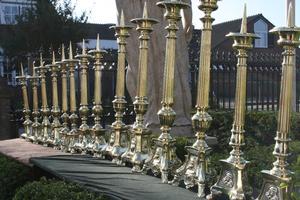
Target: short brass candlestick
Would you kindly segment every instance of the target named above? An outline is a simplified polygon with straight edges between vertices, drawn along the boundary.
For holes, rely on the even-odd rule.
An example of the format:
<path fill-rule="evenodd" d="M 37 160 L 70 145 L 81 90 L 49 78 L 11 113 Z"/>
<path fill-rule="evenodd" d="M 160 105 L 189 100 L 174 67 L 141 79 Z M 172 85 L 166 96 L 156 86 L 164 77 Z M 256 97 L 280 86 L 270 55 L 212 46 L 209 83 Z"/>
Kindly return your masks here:
<path fill-rule="evenodd" d="M 147 5 L 145 1 L 143 14 L 143 18 L 137 18 L 130 21 L 136 23 L 137 26 L 136 30 L 140 33 L 139 41 L 140 39 L 139 54 L 139 63 L 137 91 L 137 95 L 134 102 L 134 108 L 136 115 L 135 123 L 133 125 L 132 129 L 131 129 L 133 141 L 133 148 L 129 147 L 126 156 L 122 155 L 133 164 L 132 172 L 139 172 L 141 169 L 141 167 L 146 159 L 150 150 L 150 136 L 151 132 L 144 124 L 144 116 L 147 111 L 148 105 L 147 93 L 147 89 L 148 57 L 148 52 L 150 36 L 149 34 L 153 31 L 152 26 L 159 22 L 156 20 L 148 17 Z"/>
<path fill-rule="evenodd" d="M 82 47 L 82 54 L 80 54 L 76 56 L 80 61 L 79 60 L 80 76 L 80 89 L 81 99 L 79 111 L 81 119 L 81 124 L 79 128 L 79 140 L 74 145 L 75 150 L 78 152 L 85 153 L 86 148 L 87 144 L 88 146 L 91 142 L 90 128 L 87 123 L 87 122 L 89 114 L 87 91 L 88 90 L 87 86 L 88 82 L 87 78 L 88 60 L 92 57 L 86 53 L 85 42 L 85 40 L 83 40 Z"/>
<path fill-rule="evenodd" d="M 100 42 L 99 33 L 97 36 L 97 40 L 96 49 L 94 50 L 89 51 L 89 54 L 92 54 L 95 61 L 94 64 L 94 74 L 95 78 L 94 83 L 94 105 L 92 109 L 94 117 L 94 125 L 91 130 L 92 134 L 93 132 L 93 137 L 92 146 L 88 146 L 87 148 L 92 148 L 88 151 L 92 151 L 96 157 L 102 157 L 103 148 L 108 144 L 106 144 L 105 135 L 105 128 L 104 130 L 101 124 L 101 116 L 103 111 L 101 97 L 102 99 L 102 88 L 101 79 L 102 75 L 101 70 L 101 63 L 102 55 L 107 52 L 106 51 L 100 49 Z"/>
<path fill-rule="evenodd" d="M 53 136 L 51 132 L 51 124 L 49 120 L 50 112 L 50 110 L 48 106 L 47 94 L 46 85 L 46 73 L 48 72 L 49 68 L 45 66 L 44 67 L 44 62 L 42 56 L 42 54 L 40 54 L 40 66 L 36 68 L 38 69 L 40 74 L 41 86 L 42 102 L 41 113 L 43 117 L 42 126 L 42 130 L 43 136 L 42 138 L 38 138 L 38 142 L 41 143 L 43 143 L 44 146 L 51 146 L 53 142 Z"/>
<path fill-rule="evenodd" d="M 123 122 L 123 114 L 125 110 L 126 101 L 125 98 L 125 70 L 126 38 L 129 37 L 129 30 L 133 27 L 125 25 L 124 14 L 121 10 L 120 24 L 116 26 L 110 27 L 115 29 L 115 36 L 117 37 L 118 49 L 118 61 L 117 76 L 116 91 L 115 98 L 113 102 L 113 106 L 116 113 L 115 116 L 115 121 L 112 125 L 112 137 L 114 137 L 114 143 L 112 149 L 111 147 L 111 152 L 107 152 L 112 156 L 114 162 L 121 164 L 121 155 L 127 150 L 121 144 L 121 140 L 122 136 L 127 135 L 128 128 Z"/>
<path fill-rule="evenodd" d="M 21 138 L 27 139 L 26 140 L 32 136 L 32 121 L 30 120 L 30 116 L 31 112 L 29 106 L 28 96 L 27 87 L 27 78 L 24 73 L 23 65 L 21 62 L 21 72 L 20 76 L 17 76 L 16 79 L 18 79 L 20 82 L 22 88 L 23 106 L 23 111 L 24 117 L 25 119 L 23 123 L 24 129 L 24 133 L 21 134 Z"/>
<path fill-rule="evenodd" d="M 76 93 L 75 74 L 75 68 L 79 61 L 79 60 L 73 58 L 72 44 L 70 41 L 69 52 L 69 58 L 64 61 L 69 69 L 70 92 L 70 114 L 69 119 L 71 123 L 71 128 L 70 132 L 66 135 L 64 143 L 65 147 L 65 151 L 72 152 L 70 153 L 75 153 L 74 144 L 77 143 L 79 134 L 78 131 L 77 123 L 78 117 L 77 113 L 76 100 Z"/>
<path fill-rule="evenodd" d="M 32 136 L 27 139 L 34 143 L 38 143 L 38 139 L 41 141 L 43 137 L 43 134 L 41 125 L 39 122 L 39 117 L 40 115 L 38 103 L 38 84 L 40 77 L 36 75 L 36 68 L 34 67 L 35 63 L 33 63 L 33 71 L 32 76 L 29 76 L 28 78 L 31 82 L 32 87 L 33 103 L 33 110 L 32 114 L 34 121 L 32 125 Z"/>
<path fill-rule="evenodd" d="M 64 43 L 61 48 L 61 61 L 56 62 L 60 67 L 61 78 L 62 90 L 61 88 L 62 104 L 62 112 L 63 114 L 59 117 L 62 119 L 63 123 L 63 125 L 60 131 L 61 137 L 61 144 L 60 149 L 63 151 L 67 151 L 68 141 L 67 143 L 66 136 L 70 131 L 69 126 L 69 122 L 68 105 L 67 82 L 68 84 L 67 73 L 68 71 L 66 62 L 64 61 L 66 60 L 65 55 L 65 50 Z"/>
<path fill-rule="evenodd" d="M 175 144 L 176 140 L 171 136 L 170 131 L 176 116 L 175 112 L 172 108 L 174 101 L 173 93 L 174 89 L 175 62 L 176 38 L 177 38 L 176 33 L 178 29 L 177 23 L 181 18 L 180 13 L 181 9 L 188 8 L 190 5 L 179 0 L 165 0 L 157 3 L 157 5 L 166 9 L 165 17 L 168 21 L 168 25 L 165 29 L 168 31 L 166 45 L 166 50 L 164 71 L 163 88 L 163 92 L 162 107 L 159 111 L 158 114 L 161 126 L 162 133 L 158 138 L 154 140 L 155 144 L 155 152 L 150 159 L 145 162 L 144 169 L 150 168 L 154 173 L 161 173 L 162 183 L 168 183 L 168 178 L 169 174 L 174 175 L 175 169 L 179 167 L 181 163 L 177 157 L 175 151 Z"/>
<path fill-rule="evenodd" d="M 247 25 L 246 6 L 245 4 L 244 16 L 242 22 L 241 29 L 240 33 L 230 33 L 226 36 L 233 38 L 234 42 L 233 47 L 238 52 L 237 57 L 238 61 L 237 66 L 236 87 L 235 102 L 235 107 L 234 120 L 231 131 L 232 133 L 229 143 L 233 150 L 230 152 L 230 156 L 225 160 L 220 160 L 222 168 L 220 177 L 217 182 L 212 188 L 212 196 L 219 195 L 223 193 L 233 200 L 238 200 L 251 199 L 252 194 L 252 190 L 249 186 L 247 179 L 246 167 L 248 163 L 243 157 L 243 153 L 241 149 L 245 144 L 244 139 L 244 135 L 245 131 L 244 128 L 245 120 L 246 98 L 247 72 L 247 54 L 248 50 L 252 48 L 253 39 L 258 38 L 255 34 L 247 33 Z"/>
<path fill-rule="evenodd" d="M 291 140 L 289 137 L 290 125 L 291 119 L 292 103 L 291 105 L 294 65 L 295 63 L 293 58 L 295 55 L 295 49 L 299 46 L 300 28 L 293 25 L 291 16 L 292 14 L 292 7 L 290 3 L 288 22 L 288 27 L 281 27 L 272 29 L 271 32 L 279 34 L 278 44 L 284 47 L 282 69 L 281 86 L 278 117 L 277 134 L 275 138 L 276 142 L 273 153 L 277 160 L 273 164 L 273 168 L 270 170 L 266 170 L 262 171 L 263 176 L 264 180 L 263 186 L 260 194 L 258 200 L 274 199 L 279 200 L 291 200 L 292 186 L 292 172 L 287 169 L 288 164 L 287 159 L 289 155 L 289 143 Z"/>
<path fill-rule="evenodd" d="M 51 71 L 52 83 L 52 107 L 51 112 L 53 119 L 51 126 L 52 130 L 53 142 L 54 149 L 60 149 L 61 143 L 61 136 L 60 134 L 61 124 L 59 120 L 60 115 L 61 113 L 58 102 L 58 93 L 57 78 L 59 70 L 59 66 L 60 65 L 56 64 L 55 58 L 55 54 L 53 51 L 52 56 L 52 64 L 46 65 L 50 70 Z"/>
<path fill-rule="evenodd" d="M 206 155 L 210 149 L 207 144 L 205 140 L 205 134 L 210 125 L 212 118 L 207 112 L 209 100 L 209 88 L 210 76 L 211 54 L 211 46 L 212 28 L 212 24 L 214 20 L 211 16 L 212 12 L 218 9 L 217 4 L 218 0 L 200 0 L 200 4 L 199 8 L 203 11 L 205 15 L 201 20 L 203 24 L 202 32 L 201 36 L 200 59 L 199 67 L 200 71 L 198 77 L 197 102 L 196 106 L 197 111 L 192 118 L 193 129 L 195 133 L 196 137 L 196 142 L 191 146 L 187 146 L 185 147 L 188 153 L 187 158 L 185 162 L 181 167 L 177 169 L 173 180 L 171 183 L 177 186 L 181 180 L 184 180 L 184 185 L 185 183 L 187 189 L 198 185 L 198 197 L 204 197 L 205 195 L 206 171 L 205 167 L 206 165 Z"/>

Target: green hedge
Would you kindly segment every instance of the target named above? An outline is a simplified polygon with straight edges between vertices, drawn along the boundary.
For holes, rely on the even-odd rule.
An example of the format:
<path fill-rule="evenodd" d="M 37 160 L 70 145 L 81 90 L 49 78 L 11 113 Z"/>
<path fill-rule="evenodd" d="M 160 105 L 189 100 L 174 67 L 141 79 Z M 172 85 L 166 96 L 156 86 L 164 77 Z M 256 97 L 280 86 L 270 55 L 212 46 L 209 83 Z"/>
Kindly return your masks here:
<path fill-rule="evenodd" d="M 39 181 L 35 181 L 27 184 L 18 190 L 16 194 L 13 199 L 14 200 L 70 200 L 102 200 L 107 199 L 95 193 L 90 192 L 80 186 L 73 184 L 67 183 L 62 181 L 52 180 L 47 180 L 43 178 Z"/>
<path fill-rule="evenodd" d="M 27 182 L 31 180 L 32 180 L 32 178 L 31 169 L 13 160 L 3 156 L 4 155 L 0 155 L 0 200 L 8 200 L 12 199 L 14 195 L 16 190 Z"/>

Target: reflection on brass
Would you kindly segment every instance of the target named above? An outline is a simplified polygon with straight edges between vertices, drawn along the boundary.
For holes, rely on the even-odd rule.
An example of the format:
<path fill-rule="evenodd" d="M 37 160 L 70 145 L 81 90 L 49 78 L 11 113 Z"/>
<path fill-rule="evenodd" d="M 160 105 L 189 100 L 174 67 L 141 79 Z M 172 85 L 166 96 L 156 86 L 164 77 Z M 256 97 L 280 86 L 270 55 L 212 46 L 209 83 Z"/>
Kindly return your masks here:
<path fill-rule="evenodd" d="M 207 112 L 209 105 L 209 90 L 210 76 L 211 54 L 211 46 L 212 28 L 212 24 L 214 20 L 211 16 L 212 12 L 218 9 L 217 4 L 218 0 L 201 0 L 200 3 L 199 9 L 204 12 L 204 17 L 200 18 L 203 24 L 201 38 L 200 57 L 198 81 L 197 100 L 196 106 L 195 106 L 197 110 L 195 114 L 192 118 L 193 129 L 195 133 L 196 137 L 196 142 L 191 146 L 187 146 L 185 147 L 188 153 L 187 158 L 185 162 L 181 167 L 177 169 L 173 180 L 170 183 L 174 185 L 178 185 L 180 181 L 184 181 L 186 188 L 191 188 L 198 184 L 198 197 L 205 197 L 206 171 L 206 157 L 210 149 L 207 144 L 205 140 L 205 135 L 209 127 L 212 120 L 211 116 Z"/>
<path fill-rule="evenodd" d="M 92 109 L 94 117 L 94 125 L 91 129 L 92 135 L 93 135 L 91 145 L 87 147 L 88 151 L 90 151 L 97 157 L 102 157 L 103 148 L 105 148 L 106 147 L 105 132 L 101 124 L 101 116 L 103 111 L 101 97 L 102 99 L 102 88 L 101 79 L 102 75 L 101 70 L 101 63 L 102 55 L 107 52 L 106 51 L 100 49 L 100 41 L 99 34 L 97 35 L 96 48 L 97 49 L 89 51 L 90 52 L 88 53 L 93 55 L 94 63 L 94 101 L 93 103 L 94 105 Z"/>
<path fill-rule="evenodd" d="M 236 86 L 235 103 L 235 107 L 234 120 L 231 132 L 232 132 L 229 145 L 233 148 L 230 155 L 226 160 L 221 160 L 222 169 L 220 177 L 216 184 L 211 189 L 213 197 L 222 193 L 224 193 L 229 196 L 230 199 L 239 200 L 250 199 L 252 196 L 252 190 L 249 185 L 247 180 L 247 176 L 246 169 L 248 162 L 243 157 L 243 153 L 241 149 L 245 144 L 244 134 L 245 132 L 244 128 L 245 120 L 246 98 L 247 72 L 247 54 L 248 50 L 252 48 L 253 40 L 258 37 L 255 34 L 247 33 L 247 23 L 246 6 L 245 4 L 244 14 L 242 22 L 241 29 L 240 33 L 230 33 L 226 36 L 234 40 L 233 48 L 237 51 L 237 57 L 238 61 L 237 65 Z"/>
<path fill-rule="evenodd" d="M 41 142 L 42 141 L 43 135 L 41 124 L 39 122 L 39 118 L 40 114 L 38 104 L 38 83 L 40 78 L 36 73 L 35 63 L 33 63 L 33 71 L 32 76 L 30 76 L 27 78 L 31 81 L 32 89 L 33 101 L 33 105 L 32 114 L 34 121 L 32 125 L 32 136 L 27 139 L 34 143 L 38 143 L 38 138 Z"/>
<path fill-rule="evenodd" d="M 52 106 L 51 113 L 53 120 L 51 126 L 53 139 L 53 143 L 54 149 L 60 149 L 61 143 L 61 136 L 60 134 L 61 124 L 59 120 L 60 114 L 60 110 L 58 102 L 58 93 L 57 78 L 59 70 L 59 66 L 60 65 L 56 64 L 55 58 L 55 54 L 53 51 L 52 56 L 52 64 L 47 65 L 51 72 L 52 82 Z"/>
<path fill-rule="evenodd" d="M 112 128 L 111 139 L 113 138 L 114 142 L 112 147 L 108 146 L 105 151 L 113 158 L 113 162 L 118 163 L 116 164 L 121 164 L 121 155 L 126 151 L 126 147 L 122 146 L 121 141 L 123 136 L 127 137 L 128 128 L 123 122 L 123 114 L 125 111 L 126 100 L 125 99 L 125 59 L 126 49 L 125 51 L 126 43 L 126 39 L 129 35 L 128 31 L 133 27 L 125 25 L 124 14 L 122 10 L 119 25 L 111 27 L 111 28 L 115 29 L 115 36 L 117 37 L 118 49 L 118 61 L 117 76 L 116 91 L 115 98 L 113 102 L 114 111 L 116 112 L 115 117 L 115 122 L 113 122 L 111 128 Z"/>
<path fill-rule="evenodd" d="M 283 56 L 282 71 L 281 84 L 278 119 L 277 134 L 275 138 L 276 142 L 273 153 L 276 159 L 271 170 L 266 170 L 262 171 L 264 181 L 262 189 L 260 194 L 258 200 L 274 199 L 279 200 L 291 200 L 292 184 L 292 172 L 287 169 L 288 164 L 287 159 L 289 155 L 289 143 L 291 140 L 289 136 L 292 106 L 291 104 L 294 67 L 295 63 L 295 50 L 300 44 L 299 38 L 300 36 L 300 29 L 293 24 L 292 15 L 292 4 L 290 4 L 287 23 L 287 27 L 281 27 L 273 29 L 270 31 L 279 35 L 279 39 L 277 43 L 284 48 Z"/>
<path fill-rule="evenodd" d="M 69 132 L 70 131 L 69 126 L 69 122 L 68 105 L 67 80 L 68 82 L 67 75 L 68 71 L 67 67 L 67 63 L 65 61 L 65 50 L 64 43 L 61 48 L 61 60 L 55 63 L 58 64 L 60 68 L 61 78 L 61 86 L 62 84 L 61 91 L 62 109 L 61 108 L 62 114 L 60 117 L 61 118 L 63 122 L 62 127 L 60 131 L 61 139 L 61 144 L 60 148 L 62 151 L 66 151 L 69 149 L 65 148 L 68 146 L 66 138 L 66 136 Z"/>
<path fill-rule="evenodd" d="M 77 55 L 76 58 L 79 59 L 80 80 L 80 105 L 79 112 L 81 120 L 81 124 L 79 128 L 79 132 L 78 141 L 74 144 L 74 148 L 77 152 L 82 153 L 86 153 L 86 147 L 91 144 L 91 139 L 90 128 L 87 123 L 88 118 L 89 114 L 87 91 L 88 90 L 87 86 L 88 82 L 87 77 L 87 72 L 89 60 L 91 56 L 87 54 L 85 46 L 85 41 L 83 38 L 82 49 L 82 54 Z"/>
<path fill-rule="evenodd" d="M 161 174 L 162 182 L 164 183 L 168 183 L 168 178 L 169 174 L 174 175 L 176 169 L 180 166 L 181 162 L 177 157 L 175 151 L 175 144 L 176 140 L 171 136 L 170 131 L 176 116 L 176 112 L 172 109 L 173 103 L 174 81 L 175 61 L 176 39 L 176 35 L 178 28 L 177 22 L 181 19 L 180 13 L 181 9 L 188 8 L 190 5 L 179 0 L 165 0 L 157 3 L 157 5 L 161 7 L 166 9 L 165 17 L 168 22 L 168 26 L 165 28 L 168 32 L 166 44 L 166 50 L 164 71 L 163 88 L 163 92 L 162 107 L 159 111 L 158 114 L 161 126 L 162 133 L 158 138 L 154 140 L 155 144 L 155 151 L 148 160 L 144 163 L 143 171 L 147 171 L 149 169 L 155 174 Z"/>
<path fill-rule="evenodd" d="M 73 58 L 73 55 L 72 44 L 70 41 L 69 50 L 69 58 L 65 60 L 66 65 L 69 70 L 70 91 L 70 114 L 69 119 L 71 124 L 71 128 L 70 132 L 66 135 L 65 140 L 64 138 L 65 151 L 73 153 L 75 153 L 74 144 L 77 143 L 79 134 L 78 131 L 77 123 L 78 117 L 77 113 L 76 100 L 76 93 L 75 74 L 75 68 L 79 61 L 79 60 Z"/>
<path fill-rule="evenodd" d="M 42 131 L 43 137 L 41 138 L 37 138 L 37 139 L 39 143 L 43 143 L 44 146 L 51 146 L 53 143 L 53 136 L 51 132 L 51 124 L 49 120 L 50 112 L 50 110 L 48 106 L 47 94 L 46 85 L 46 73 L 48 72 L 49 68 L 46 66 L 44 66 L 44 62 L 42 56 L 42 54 L 40 54 L 40 66 L 36 68 L 39 72 L 40 76 L 41 88 L 42 102 L 41 113 L 43 118 L 42 125 Z"/>
<path fill-rule="evenodd" d="M 159 22 L 156 20 L 148 17 L 147 5 L 145 1 L 143 14 L 143 18 L 137 18 L 130 21 L 136 23 L 137 27 L 136 29 L 140 34 L 139 38 L 140 42 L 139 51 L 139 64 L 137 90 L 137 95 L 134 102 L 134 109 L 136 114 L 136 118 L 131 130 L 131 139 L 127 151 L 122 155 L 122 159 L 126 162 L 131 162 L 133 165 L 132 172 L 141 172 L 141 167 L 147 158 L 150 151 L 150 138 L 151 132 L 144 124 L 144 116 L 147 111 L 148 104 L 147 91 L 147 87 L 148 79 L 147 81 L 148 65 L 148 49 L 150 37 L 149 34 L 153 31 L 152 26 Z"/>
<path fill-rule="evenodd" d="M 21 62 L 21 68 L 20 66 L 21 72 L 20 76 L 17 76 L 16 79 L 18 79 L 20 82 L 22 88 L 23 106 L 23 111 L 24 117 L 25 119 L 23 123 L 24 129 L 24 133 L 21 134 L 21 138 L 23 138 L 27 140 L 28 138 L 32 137 L 32 129 L 31 124 L 32 126 L 32 121 L 30 120 L 30 116 L 31 112 L 29 106 L 28 96 L 27 87 L 27 78 L 24 73 L 23 65 Z"/>

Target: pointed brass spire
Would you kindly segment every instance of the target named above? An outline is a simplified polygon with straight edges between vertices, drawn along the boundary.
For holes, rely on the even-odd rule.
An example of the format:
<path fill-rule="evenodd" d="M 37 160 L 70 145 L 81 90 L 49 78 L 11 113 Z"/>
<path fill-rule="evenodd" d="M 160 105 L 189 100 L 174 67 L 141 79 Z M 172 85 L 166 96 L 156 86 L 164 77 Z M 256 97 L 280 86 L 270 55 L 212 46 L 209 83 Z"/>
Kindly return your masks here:
<path fill-rule="evenodd" d="M 245 2 L 244 7 L 244 11 L 242 20 L 240 33 L 245 34 L 247 33 L 247 6 Z"/>
<path fill-rule="evenodd" d="M 85 41 L 85 39 L 83 39 L 82 46 L 82 55 L 86 55 Z"/>
<path fill-rule="evenodd" d="M 56 52 L 52 51 L 52 64 L 55 65 L 55 53 Z"/>
<path fill-rule="evenodd" d="M 43 57 L 41 52 L 40 55 L 40 66 L 43 66 L 44 62 L 43 64 Z"/>
<path fill-rule="evenodd" d="M 20 66 L 21 72 L 21 76 L 25 76 L 24 75 L 23 63 L 21 63 Z"/>
<path fill-rule="evenodd" d="M 119 25 L 122 27 L 125 26 L 125 21 L 124 12 L 122 8 L 121 12 L 120 21 Z"/>
<path fill-rule="evenodd" d="M 293 6 L 292 2 L 290 2 L 288 11 L 287 20 L 287 26 L 291 28 L 292 27 L 294 27 L 293 20 Z"/>
<path fill-rule="evenodd" d="M 61 55 L 61 59 L 62 61 L 65 60 L 65 48 L 64 44 L 62 44 Z"/>
<path fill-rule="evenodd" d="M 143 18 L 146 19 L 148 18 L 148 14 L 147 1 L 145 1 L 144 5 L 143 14 Z"/>
<path fill-rule="evenodd" d="M 97 51 L 101 50 L 100 49 L 100 37 L 98 33 L 97 35 L 96 48 Z"/>
<path fill-rule="evenodd" d="M 73 59 L 73 52 L 72 47 L 72 43 L 70 40 L 69 47 L 69 58 L 70 60 Z"/>

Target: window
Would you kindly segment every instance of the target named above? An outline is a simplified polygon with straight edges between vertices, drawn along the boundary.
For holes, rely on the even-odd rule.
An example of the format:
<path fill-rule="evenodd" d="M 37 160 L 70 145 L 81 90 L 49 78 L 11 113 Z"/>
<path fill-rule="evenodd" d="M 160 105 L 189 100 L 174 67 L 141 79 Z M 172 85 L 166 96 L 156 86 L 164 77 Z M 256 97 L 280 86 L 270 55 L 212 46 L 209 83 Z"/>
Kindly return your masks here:
<path fill-rule="evenodd" d="M 268 25 L 262 20 L 258 20 L 254 25 L 254 31 L 259 37 L 260 35 L 260 39 L 255 39 L 255 48 L 268 48 Z"/>
<path fill-rule="evenodd" d="M 16 24 L 16 16 L 18 16 L 19 15 L 18 8 L 17 6 L 5 6 L 4 9 L 4 19 L 6 24 Z"/>

